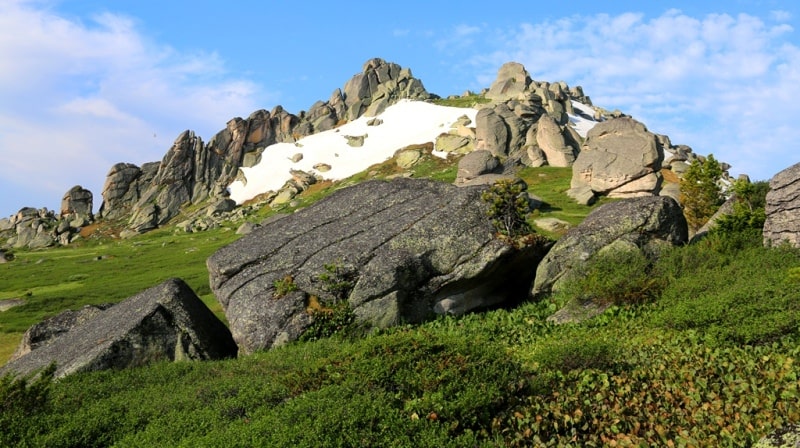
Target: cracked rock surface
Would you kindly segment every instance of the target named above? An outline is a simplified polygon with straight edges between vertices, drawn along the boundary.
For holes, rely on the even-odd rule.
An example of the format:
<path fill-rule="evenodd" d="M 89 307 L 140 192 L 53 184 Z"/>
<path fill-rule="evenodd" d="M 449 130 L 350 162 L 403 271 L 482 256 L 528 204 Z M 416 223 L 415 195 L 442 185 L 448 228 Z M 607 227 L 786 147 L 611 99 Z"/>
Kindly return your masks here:
<path fill-rule="evenodd" d="M 338 191 L 310 207 L 265 225 L 212 255 L 207 262 L 212 290 L 223 307 L 235 340 L 244 353 L 270 348 L 298 338 L 315 317 L 306 310 L 319 302 L 325 308 L 338 300 L 345 300 L 361 322 L 378 327 L 421 322 L 440 314 L 460 314 L 525 298 L 543 250 L 535 248 L 517 250 L 496 239 L 479 194 L 485 187 L 458 187 L 433 181 L 417 179 L 396 179 L 392 181 L 369 181 Z M 345 291 L 334 291 L 326 275 L 345 284 Z"/>

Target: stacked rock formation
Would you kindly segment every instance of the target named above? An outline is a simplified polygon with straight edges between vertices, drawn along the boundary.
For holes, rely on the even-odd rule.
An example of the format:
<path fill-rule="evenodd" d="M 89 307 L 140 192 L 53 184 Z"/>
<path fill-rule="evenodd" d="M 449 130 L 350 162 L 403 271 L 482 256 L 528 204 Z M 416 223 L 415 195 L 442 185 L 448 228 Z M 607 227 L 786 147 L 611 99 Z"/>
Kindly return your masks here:
<path fill-rule="evenodd" d="M 99 214 L 108 220 L 130 217 L 126 235 L 136 234 L 158 227 L 176 216 L 184 205 L 195 204 L 208 199 L 225 197 L 227 186 L 236 179 L 240 168 L 252 166 L 259 162 L 265 147 L 280 142 L 293 142 L 307 135 L 331 129 L 339 123 L 366 115 L 377 115 L 390 105 L 402 99 L 424 100 L 430 98 L 421 81 L 413 77 L 410 70 L 379 59 L 371 59 L 364 64 L 361 72 L 348 81 L 344 87 L 333 92 L 329 101 L 316 103 L 307 111 L 294 115 L 277 106 L 272 111 L 258 110 L 245 119 L 235 118 L 229 121 L 224 129 L 211 138 L 207 144 L 190 129 L 181 133 L 160 163 L 145 164 L 141 168 L 131 164 L 115 164 L 109 172 L 102 192 L 103 200 Z"/>

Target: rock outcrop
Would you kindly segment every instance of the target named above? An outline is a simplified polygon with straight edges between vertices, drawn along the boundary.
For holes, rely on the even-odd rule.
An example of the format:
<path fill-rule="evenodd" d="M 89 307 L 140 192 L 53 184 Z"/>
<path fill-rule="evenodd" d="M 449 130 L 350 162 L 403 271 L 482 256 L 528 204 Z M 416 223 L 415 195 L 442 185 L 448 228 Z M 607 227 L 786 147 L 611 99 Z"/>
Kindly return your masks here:
<path fill-rule="evenodd" d="M 121 219 L 129 216 L 133 207 L 139 200 L 145 190 L 149 187 L 159 168 L 160 162 L 145 163 L 142 167 L 127 163 L 120 163 L 113 165 L 106 177 L 102 192 L 103 201 L 98 214 L 100 218 L 111 220 Z"/>
<path fill-rule="evenodd" d="M 565 83 L 534 82 L 520 63 L 510 62 L 501 67 L 495 81 L 485 94 L 492 102 L 481 109 L 476 118 L 476 148 L 488 150 L 493 154 L 529 166 L 549 165 L 562 167 L 571 166 L 579 149 L 580 136 L 569 127 L 569 115 L 576 114 L 571 101 L 577 101 L 591 106 L 589 98 L 585 97 L 581 88 L 570 89 Z"/>
<path fill-rule="evenodd" d="M 58 222 L 57 218 L 52 211 L 45 209 L 37 209 L 30 207 L 24 207 L 9 218 L 3 220 L 0 224 L 6 230 L 0 231 L 0 235 L 5 239 L 5 246 L 15 248 L 21 248 L 25 247 L 34 249 L 48 247 L 55 244 L 55 239 L 53 234 Z"/>
<path fill-rule="evenodd" d="M 642 251 L 647 255 L 657 254 L 660 247 L 665 244 L 676 245 L 686 243 L 688 236 L 687 225 L 680 206 L 674 199 L 667 197 L 642 197 L 624 200 L 603 205 L 595 210 L 578 226 L 570 230 L 560 238 L 538 266 L 533 287 L 531 292 L 534 297 L 538 297 L 558 289 L 562 280 L 569 279 L 570 273 L 575 267 L 591 259 L 593 255 L 612 245 L 621 248 L 625 247 Z"/>
<path fill-rule="evenodd" d="M 228 330 L 182 280 L 172 279 L 144 291 L 113 306 L 80 324 L 74 326 L 68 331 L 0 368 L 0 376 L 9 373 L 22 376 L 31 374 L 55 362 L 57 367 L 56 378 L 78 372 L 131 367 L 164 360 L 203 360 L 236 357 L 237 348 Z"/>
<path fill-rule="evenodd" d="M 623 198 L 658 195 L 662 181 L 661 174 L 661 163 L 664 158 L 664 151 L 655 135 L 647 130 L 644 125 L 628 117 L 621 117 L 600 122 L 588 132 L 586 141 L 573 165 L 573 173 L 569 195 L 576 199 L 583 197 L 588 189 L 596 195 Z"/>
<path fill-rule="evenodd" d="M 108 309 L 111 305 L 87 305 L 78 310 L 67 310 L 57 315 L 42 321 L 30 327 L 24 334 L 22 340 L 9 360 L 12 361 L 21 357 L 42 346 L 72 329 L 101 314 L 104 310 Z"/>
<path fill-rule="evenodd" d="M 765 245 L 776 245 L 786 242 L 796 247 L 800 247 L 800 162 L 774 175 L 769 183 L 770 189 L 766 197 L 766 204 L 765 208 L 766 218 L 763 231 Z"/>
<path fill-rule="evenodd" d="M 73 225 L 72 227 L 80 227 L 93 220 L 93 197 L 92 192 L 78 185 L 71 188 L 63 197 L 61 203 L 60 218 L 72 221 L 82 222 L 82 224 Z"/>
<path fill-rule="evenodd" d="M 797 448 L 800 444 L 800 424 L 790 424 L 762 438 L 752 446 L 754 448 Z"/>
<path fill-rule="evenodd" d="M 532 279 L 533 267 L 543 255 L 541 247 L 517 250 L 493 237 L 494 231 L 485 214 L 485 206 L 480 199 L 482 187 L 457 187 L 428 180 L 396 179 L 390 182 L 370 181 L 340 190 L 315 204 L 274 222 L 265 223 L 248 235 L 213 254 L 207 261 L 211 287 L 224 309 L 236 341 L 243 352 L 270 348 L 298 338 L 315 319 L 307 310 L 345 300 L 360 321 L 372 326 L 385 327 L 404 322 L 420 322 L 439 314 L 457 314 L 526 298 Z M 333 285 L 346 286 L 334 290 Z"/>
<path fill-rule="evenodd" d="M 484 174 L 498 173 L 502 168 L 497 157 L 487 150 L 476 150 L 466 155 L 459 161 L 457 174 L 455 182 L 456 185 L 461 185 L 473 180 Z"/>
<path fill-rule="evenodd" d="M 260 110 L 254 112 L 246 119 L 234 118 L 206 143 L 190 129 L 179 135 L 160 163 L 156 162 L 144 165 L 140 168 L 135 165 L 122 163 L 114 165 L 109 172 L 102 192 L 103 200 L 99 214 L 106 219 L 130 218 L 125 235 L 135 235 L 160 226 L 174 218 L 185 205 L 196 204 L 206 200 L 225 198 L 227 186 L 237 178 L 240 168 L 253 166 L 259 162 L 266 148 L 274 143 L 293 142 L 310 134 L 331 129 L 340 123 L 366 115 L 376 115 L 401 99 L 425 100 L 431 97 L 420 80 L 413 77 L 409 69 L 378 59 L 370 59 L 364 65 L 361 72 L 347 82 L 343 89 L 336 89 L 327 102 L 318 101 L 308 111 L 293 115 L 277 105 L 272 111 Z"/>

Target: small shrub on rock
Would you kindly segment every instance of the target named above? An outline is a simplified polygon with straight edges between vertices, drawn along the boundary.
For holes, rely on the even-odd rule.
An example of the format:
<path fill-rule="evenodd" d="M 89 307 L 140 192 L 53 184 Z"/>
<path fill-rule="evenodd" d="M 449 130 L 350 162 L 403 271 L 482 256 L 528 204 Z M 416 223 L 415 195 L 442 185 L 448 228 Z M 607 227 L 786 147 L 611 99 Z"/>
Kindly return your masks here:
<path fill-rule="evenodd" d="M 526 188 L 524 184 L 510 179 L 501 179 L 493 184 L 490 188 L 481 195 L 481 199 L 489 206 L 487 213 L 497 231 L 502 235 L 512 238 L 533 232 L 526 219 L 527 215 L 531 210 L 528 198 L 525 192 Z"/>

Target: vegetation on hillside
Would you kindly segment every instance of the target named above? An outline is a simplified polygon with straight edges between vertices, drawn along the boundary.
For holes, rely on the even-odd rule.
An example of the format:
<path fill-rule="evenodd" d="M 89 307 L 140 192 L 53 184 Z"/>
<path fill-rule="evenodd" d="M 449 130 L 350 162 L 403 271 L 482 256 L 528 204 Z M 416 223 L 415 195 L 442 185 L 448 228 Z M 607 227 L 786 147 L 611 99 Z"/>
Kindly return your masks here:
<path fill-rule="evenodd" d="M 800 251 L 785 247 L 763 248 L 759 234 L 751 231 L 760 206 L 760 185 L 752 195 L 742 194 L 744 212 L 697 244 L 665 250 L 656 263 L 626 258 L 626 253 L 587 267 L 584 276 L 557 295 L 513 309 L 442 318 L 424 325 L 399 327 L 356 337 L 332 330 L 352 324 L 348 313 L 333 314 L 330 324 L 302 342 L 228 361 L 163 363 L 141 368 L 73 375 L 53 383 L 46 374 L 37 380 L 0 380 L 0 412 L 0 432 L 0 446 L 90 447 L 95 446 L 292 446 L 307 447 L 370 446 L 576 446 L 748 446 L 764 435 L 800 417 Z M 122 299 L 160 281 L 162 275 L 183 277 L 212 305 L 204 261 L 212 251 L 236 238 L 230 227 L 197 234 L 177 234 L 165 229 L 127 241 L 100 241 L 82 246 L 36 252 L 18 251 L 16 261 L 0 266 L 2 298 L 24 296 L 30 303 L 0 314 L 0 332 L 17 335 L 28 325 L 63 308 Z M 574 205 L 564 194 L 570 183 L 564 169 L 542 168 L 521 171 L 530 191 L 546 203 L 534 216 L 556 216 L 577 224 L 592 208 Z M 606 294 L 612 308 L 585 323 L 557 326 L 546 321 L 558 308 L 586 291 Z M 303 193 L 299 207 L 340 186 L 328 184 Z M 430 159 L 433 172 L 455 174 L 452 168 Z M 373 167 L 374 174 L 392 175 L 394 168 L 389 164 Z"/>
<path fill-rule="evenodd" d="M 723 192 L 720 183 L 723 172 L 720 165 L 713 156 L 710 155 L 703 159 L 698 158 L 693 160 L 680 181 L 680 200 L 690 229 L 693 233 L 698 230 L 712 217 L 724 200 Z"/>

